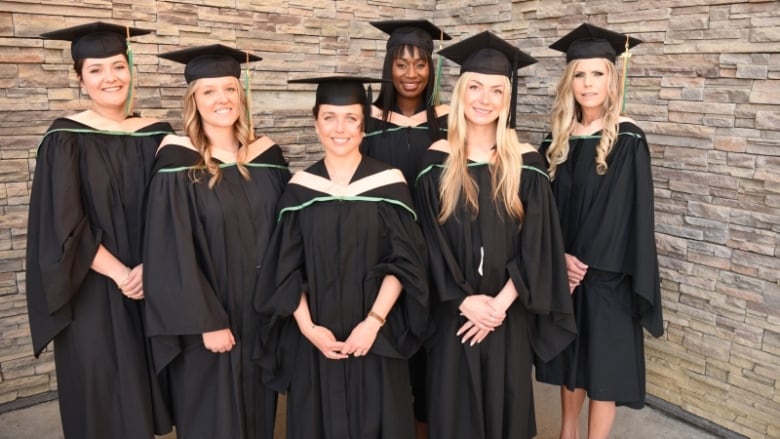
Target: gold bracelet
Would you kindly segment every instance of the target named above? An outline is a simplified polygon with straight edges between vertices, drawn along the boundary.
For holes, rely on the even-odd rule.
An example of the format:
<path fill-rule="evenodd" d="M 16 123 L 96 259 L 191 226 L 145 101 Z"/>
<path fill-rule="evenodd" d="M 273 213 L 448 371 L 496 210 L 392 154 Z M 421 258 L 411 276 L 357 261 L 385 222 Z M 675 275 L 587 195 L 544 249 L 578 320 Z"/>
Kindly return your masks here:
<path fill-rule="evenodd" d="M 371 309 L 368 313 L 368 317 L 371 317 L 378 321 L 380 323 L 380 327 L 384 325 L 386 320 L 377 313 L 372 310 Z"/>

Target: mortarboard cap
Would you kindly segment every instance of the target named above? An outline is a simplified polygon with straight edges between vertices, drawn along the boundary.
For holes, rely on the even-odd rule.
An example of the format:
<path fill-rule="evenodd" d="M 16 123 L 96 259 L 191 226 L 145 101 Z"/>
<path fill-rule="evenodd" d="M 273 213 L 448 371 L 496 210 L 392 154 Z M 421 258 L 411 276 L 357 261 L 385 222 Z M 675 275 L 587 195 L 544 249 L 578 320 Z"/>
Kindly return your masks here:
<path fill-rule="evenodd" d="M 219 44 L 194 47 L 165 53 L 157 55 L 162 58 L 185 64 L 184 76 L 187 83 L 202 78 L 212 78 L 228 76 L 240 78 L 241 74 L 241 64 L 261 60 L 261 57 L 236 49 Z"/>
<path fill-rule="evenodd" d="M 386 82 L 385 80 L 373 78 L 352 76 L 328 76 L 326 77 L 295 79 L 287 81 L 290 83 L 304 83 L 317 84 L 315 105 L 325 104 L 334 105 L 347 105 L 358 104 L 365 105 L 367 100 L 366 92 L 363 83 L 377 83 Z"/>
<path fill-rule="evenodd" d="M 512 89 L 509 127 L 515 128 L 515 111 L 517 95 L 517 69 L 536 63 L 536 59 L 489 31 L 484 31 L 480 33 L 460 41 L 441 50 L 439 54 L 461 65 L 460 74 L 471 72 L 494 75 L 502 75 L 510 78 Z"/>
<path fill-rule="evenodd" d="M 452 37 L 427 20 L 387 20 L 383 21 L 375 21 L 369 22 L 375 27 L 388 34 L 389 36 L 386 47 L 388 50 L 401 45 L 410 45 L 427 50 L 428 52 L 432 53 L 434 48 L 433 40 L 450 40 Z"/>
<path fill-rule="evenodd" d="M 643 42 L 641 40 L 587 23 L 583 23 L 548 47 L 566 53 L 567 57 L 567 63 L 573 60 L 579 59 L 598 58 L 605 58 L 610 60 L 614 63 L 617 56 L 627 50 L 626 43 L 629 49 Z"/>
<path fill-rule="evenodd" d="M 98 21 L 41 34 L 41 38 L 57 40 L 71 41 L 71 56 L 74 61 L 89 58 L 105 58 L 127 52 L 127 37 L 148 34 L 153 31 L 133 27 L 108 23 Z"/>
<path fill-rule="evenodd" d="M 537 60 L 489 31 L 485 31 L 460 41 L 445 48 L 437 53 L 461 65 L 461 74 L 469 71 L 486 74 L 500 74 L 511 78 L 513 74 L 517 69 L 536 63 Z"/>

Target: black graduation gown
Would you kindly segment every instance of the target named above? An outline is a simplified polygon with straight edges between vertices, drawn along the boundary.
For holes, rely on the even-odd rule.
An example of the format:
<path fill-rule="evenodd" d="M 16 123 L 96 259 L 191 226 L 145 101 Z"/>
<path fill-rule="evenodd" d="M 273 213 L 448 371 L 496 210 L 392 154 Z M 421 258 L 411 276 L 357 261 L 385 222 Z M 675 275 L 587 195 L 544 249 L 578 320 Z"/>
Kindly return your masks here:
<path fill-rule="evenodd" d="M 436 141 L 447 137 L 448 109 L 446 105 L 436 106 L 438 131 L 432 138 L 424 104 L 414 116 L 404 117 L 397 108 L 390 112 L 387 122 L 383 120 L 382 110 L 372 106 L 373 116 L 367 119 L 366 133 L 360 148 L 364 154 L 384 162 L 402 171 L 411 191 L 413 192 L 416 179 L 421 169 L 421 162 L 423 155 L 430 145 Z M 414 400 L 414 417 L 420 421 L 427 421 L 425 390 L 425 377 L 427 366 L 425 350 L 421 348 L 410 360 L 410 370 Z"/>
<path fill-rule="evenodd" d="M 54 121 L 39 145 L 29 208 L 26 276 L 28 309 L 35 357 L 53 340 L 60 409 L 65 437 L 79 439 L 125 438 L 129 439 L 150 438 L 155 430 L 161 434 L 171 430 L 170 424 L 157 381 L 149 365 L 143 325 L 142 302 L 126 298 L 111 279 L 90 269 L 100 244 L 130 268 L 141 263 L 144 188 L 152 168 L 155 152 L 163 136 L 174 131 L 168 123 L 154 123 L 131 133 L 100 131 L 67 118 L 60 118 Z"/>
<path fill-rule="evenodd" d="M 648 145 L 644 133 L 634 123 L 622 122 L 613 150 L 607 159 L 608 171 L 602 177 L 595 173 L 595 150 L 601 135 L 571 137 L 569 159 L 558 167 L 552 186 L 559 212 L 566 252 L 572 254 L 589 266 L 586 276 L 572 296 L 579 334 L 575 342 L 551 363 L 537 365 L 537 378 L 542 381 L 574 388 L 585 388 L 591 399 L 611 401 L 634 408 L 642 408 L 645 398 L 645 367 L 642 325 L 655 337 L 663 334 L 660 286 L 654 232 L 653 186 Z M 549 136 L 539 150 L 544 154 L 551 143 Z"/>
<path fill-rule="evenodd" d="M 520 196 L 525 212 L 522 226 L 491 199 L 490 167 L 485 163 L 470 163 L 469 172 L 479 186 L 479 214 L 474 220 L 464 203 L 460 203 L 451 217 L 441 225 L 437 219 L 440 209 L 439 189 L 446 153 L 430 149 L 423 160 L 426 165 L 417 182 L 416 199 L 429 251 L 432 276 L 435 284 L 431 305 L 436 334 L 426 344 L 428 355 L 428 387 L 429 437 L 433 439 L 474 439 L 529 438 L 536 434 L 531 375 L 534 355 L 548 360 L 562 350 L 574 337 L 574 321 L 567 283 L 562 239 L 548 181 L 541 158 L 535 151 L 523 155 Z M 504 323 L 478 345 L 462 344 L 456 332 L 466 321 L 457 309 L 464 298 L 473 294 L 496 295 L 511 277 L 519 296 L 508 310 Z"/>
<path fill-rule="evenodd" d="M 263 317 L 261 359 L 266 381 L 280 392 L 287 391 L 287 437 L 292 439 L 343 438 L 374 438 L 393 439 L 414 437 L 407 360 L 420 346 L 428 321 L 428 301 L 424 242 L 411 205 L 411 197 L 399 171 L 364 155 L 349 185 L 345 188 L 331 183 L 322 160 L 292 178 L 280 202 L 279 220 L 274 235 L 274 247 L 266 258 L 272 264 L 264 266 L 262 287 L 258 292 L 256 306 Z M 313 323 L 329 328 L 338 340 L 345 340 L 357 324 L 365 319 L 375 300 L 384 277 L 391 274 L 399 278 L 404 288 L 367 356 L 336 360 L 328 359 L 301 334 L 292 314 L 299 304 L 301 293 L 306 292 Z"/>
<path fill-rule="evenodd" d="M 434 141 L 447 138 L 447 132 L 448 114 L 443 110 L 447 107 L 442 105 L 436 108 L 445 113 L 437 117 L 439 130 L 432 140 L 424 106 L 418 113 L 410 117 L 405 117 L 396 110 L 391 112 L 388 121 L 382 120 L 382 110 L 376 107 L 372 107 L 373 113 L 372 117 L 367 118 L 365 136 L 361 144 L 361 152 L 365 155 L 381 161 L 401 170 L 409 186 L 413 192 L 415 180 L 421 168 L 420 164 L 423 154 Z"/>
<path fill-rule="evenodd" d="M 273 437 L 276 394 L 261 384 L 259 368 L 252 360 L 257 324 L 252 305 L 258 269 L 273 228 L 278 199 L 290 175 L 280 148 L 274 144 L 246 165 L 252 179 L 245 181 L 234 164 L 222 165 L 222 179 L 211 190 L 208 186 L 209 174 L 202 175 L 197 183 L 192 183 L 190 170 L 201 159 L 197 151 L 171 143 L 159 151 L 149 189 L 144 255 L 144 276 L 147 325 L 153 349 L 156 371 L 168 374 L 171 384 L 172 412 L 179 439 L 204 438 L 257 439 Z M 229 353 L 216 354 L 204 348 L 201 333 L 229 327 L 237 342 Z"/>

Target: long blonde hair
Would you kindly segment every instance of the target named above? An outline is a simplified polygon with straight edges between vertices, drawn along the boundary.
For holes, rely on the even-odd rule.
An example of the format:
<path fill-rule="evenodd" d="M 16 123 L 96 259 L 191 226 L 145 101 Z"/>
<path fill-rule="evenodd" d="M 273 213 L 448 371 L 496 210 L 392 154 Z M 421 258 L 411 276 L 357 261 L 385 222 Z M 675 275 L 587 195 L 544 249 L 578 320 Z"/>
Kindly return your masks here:
<path fill-rule="evenodd" d="M 221 180 L 222 172 L 218 164 L 212 161 L 212 154 L 209 140 L 203 127 L 201 116 L 197 109 L 195 94 L 198 89 L 200 80 L 194 80 L 189 84 L 184 97 L 184 105 L 183 116 L 185 133 L 201 156 L 201 160 L 189 174 L 194 181 L 199 181 L 203 168 L 211 175 L 208 184 L 211 189 Z M 238 120 L 233 124 L 233 132 L 239 144 L 239 151 L 236 166 L 239 172 L 245 180 L 249 180 L 249 173 L 245 165 L 247 147 L 252 139 L 252 133 L 250 129 L 248 117 L 246 113 L 247 103 L 247 98 L 239 80 L 235 79 L 235 84 L 239 94 L 240 108 Z"/>
<path fill-rule="evenodd" d="M 574 96 L 572 85 L 579 60 L 572 60 L 567 66 L 556 87 L 556 96 L 553 104 L 551 126 L 552 142 L 546 154 L 549 165 L 549 173 L 551 179 L 555 177 L 557 167 L 568 159 L 569 151 L 569 138 L 574 128 L 574 124 L 582 118 L 581 109 Z M 598 175 L 606 174 L 608 167 L 606 160 L 614 145 L 617 136 L 621 105 L 621 100 L 619 82 L 619 76 L 616 66 L 609 59 L 604 59 L 608 77 L 608 85 L 607 96 L 603 104 L 604 114 L 600 141 L 596 149 L 596 170 Z"/>
<path fill-rule="evenodd" d="M 448 141 L 450 148 L 449 156 L 446 160 L 440 183 L 441 210 L 438 220 L 442 223 L 453 214 L 459 201 L 463 198 L 475 218 L 479 210 L 478 197 L 479 188 L 469 173 L 466 139 L 467 124 L 464 111 L 463 98 L 467 88 L 467 84 L 474 74 L 470 72 L 464 72 L 459 78 L 454 88 L 448 123 Z M 511 84 L 507 77 L 504 86 L 503 102 L 496 125 L 496 154 L 494 162 L 489 165 L 493 200 L 500 200 L 507 213 L 521 221 L 524 216 L 523 207 L 519 197 L 520 180 L 522 161 L 520 142 L 515 131 L 508 127 L 509 110 L 511 99 Z"/>

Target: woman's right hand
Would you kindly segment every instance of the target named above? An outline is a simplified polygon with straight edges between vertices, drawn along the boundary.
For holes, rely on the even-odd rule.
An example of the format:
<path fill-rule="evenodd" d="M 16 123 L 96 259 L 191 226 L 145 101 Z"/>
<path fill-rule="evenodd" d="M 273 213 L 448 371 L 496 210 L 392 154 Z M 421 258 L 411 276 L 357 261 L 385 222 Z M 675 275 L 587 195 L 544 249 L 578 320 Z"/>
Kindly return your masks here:
<path fill-rule="evenodd" d="M 338 341 L 330 330 L 326 327 L 312 324 L 312 325 L 306 328 L 301 328 L 302 333 L 327 359 L 345 359 L 349 356 L 340 352 L 344 347 L 344 342 Z"/>
<path fill-rule="evenodd" d="M 216 353 L 222 353 L 229 352 L 235 344 L 235 339 L 229 328 L 202 333 L 203 345 L 210 351 Z"/>
<path fill-rule="evenodd" d="M 488 330 L 490 331 L 501 325 L 506 315 L 504 311 L 498 310 L 491 306 L 494 297 L 482 294 L 477 294 L 466 297 L 460 304 L 459 309 L 462 315 L 480 329 Z"/>
<path fill-rule="evenodd" d="M 574 289 L 579 285 L 584 278 L 587 272 L 588 266 L 579 260 L 578 258 L 573 255 L 566 253 L 565 256 L 567 268 L 569 288 L 570 288 L 570 294 L 573 293 Z"/>

